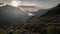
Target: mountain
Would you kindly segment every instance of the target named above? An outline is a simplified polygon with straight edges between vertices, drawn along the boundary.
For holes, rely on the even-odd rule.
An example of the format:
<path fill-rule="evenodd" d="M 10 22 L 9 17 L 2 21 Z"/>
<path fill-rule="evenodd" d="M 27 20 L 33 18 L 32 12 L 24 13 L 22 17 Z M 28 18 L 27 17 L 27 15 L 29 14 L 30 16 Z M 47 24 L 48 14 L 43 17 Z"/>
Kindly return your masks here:
<path fill-rule="evenodd" d="M 46 13 L 41 16 L 40 17 L 39 19 L 41 20 L 38 22 L 45 23 L 60 23 L 60 5 L 59 3 L 56 7 L 52 8 Z"/>
<path fill-rule="evenodd" d="M 0 5 L 3 5 L 5 3 L 1 3 L 0 1 Z"/>
<path fill-rule="evenodd" d="M 0 2 L 0 7 L 5 6 L 7 4 Z"/>
<path fill-rule="evenodd" d="M 60 27 L 60 4 L 56 5 L 58 6 L 48 9 L 47 10 L 46 12 L 40 15 L 31 17 L 31 18 L 26 21 L 26 23 L 24 23 L 23 28 L 27 30 L 32 32 L 36 32 L 42 34 L 54 34 L 52 33 L 56 34 L 60 33 L 58 32 L 60 29 L 60 28 L 57 27 Z M 55 33 L 56 32 L 58 33 Z"/>
<path fill-rule="evenodd" d="M 42 24 L 46 23 L 44 24 L 49 23 L 60 23 L 60 4 L 57 5 L 57 6 L 49 9 L 43 14 L 39 16 L 34 16 L 27 20 L 27 23 L 30 24 L 40 24 L 38 23 Z"/>
<path fill-rule="evenodd" d="M 49 10 L 45 9 L 40 9 L 37 11 L 30 12 L 36 16 L 42 15 L 43 14 L 47 12 Z"/>
<path fill-rule="evenodd" d="M 17 25 L 25 22 L 25 19 L 28 18 L 27 14 L 24 12 L 20 10 L 22 9 L 19 9 L 19 8 L 8 5 L 7 5 L 0 7 L 0 25 Z"/>

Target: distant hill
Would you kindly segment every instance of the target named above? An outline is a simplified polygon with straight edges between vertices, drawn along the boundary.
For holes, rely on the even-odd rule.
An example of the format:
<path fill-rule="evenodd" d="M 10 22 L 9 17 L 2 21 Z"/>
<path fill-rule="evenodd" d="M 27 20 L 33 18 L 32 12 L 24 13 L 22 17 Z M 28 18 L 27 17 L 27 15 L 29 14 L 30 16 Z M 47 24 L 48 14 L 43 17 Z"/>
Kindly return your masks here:
<path fill-rule="evenodd" d="M 1 3 L 0 1 L 0 5 L 3 5 L 5 3 Z"/>
<path fill-rule="evenodd" d="M 39 16 L 47 12 L 49 10 L 45 9 L 38 9 L 40 10 L 34 12 L 34 11 L 32 12 L 30 12 L 36 16 Z"/>
<path fill-rule="evenodd" d="M 5 6 L 7 4 L 0 2 L 0 7 Z"/>
<path fill-rule="evenodd" d="M 5 6 L 1 7 L 0 8 L 0 25 L 15 25 L 20 24 L 24 22 L 25 22 L 26 17 L 27 19 L 27 14 L 19 9 L 19 8 L 8 5 Z"/>

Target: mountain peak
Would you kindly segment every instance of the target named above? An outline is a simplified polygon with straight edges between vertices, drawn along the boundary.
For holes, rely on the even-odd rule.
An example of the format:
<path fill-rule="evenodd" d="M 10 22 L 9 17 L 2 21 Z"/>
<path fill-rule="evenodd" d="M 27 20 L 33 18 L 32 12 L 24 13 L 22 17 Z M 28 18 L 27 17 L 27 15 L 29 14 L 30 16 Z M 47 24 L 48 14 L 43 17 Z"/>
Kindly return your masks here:
<path fill-rule="evenodd" d="M 0 7 L 0 25 L 10 25 L 8 26 L 12 25 L 16 25 L 20 24 L 24 22 L 23 19 L 24 18 L 26 19 L 27 17 L 25 18 L 25 16 L 27 16 L 26 13 L 20 10 L 19 8 L 8 5 L 7 5 Z"/>
<path fill-rule="evenodd" d="M 60 7 L 60 3 L 56 6 L 59 7 Z"/>
<path fill-rule="evenodd" d="M 56 9 L 60 9 L 60 3 L 54 8 Z"/>

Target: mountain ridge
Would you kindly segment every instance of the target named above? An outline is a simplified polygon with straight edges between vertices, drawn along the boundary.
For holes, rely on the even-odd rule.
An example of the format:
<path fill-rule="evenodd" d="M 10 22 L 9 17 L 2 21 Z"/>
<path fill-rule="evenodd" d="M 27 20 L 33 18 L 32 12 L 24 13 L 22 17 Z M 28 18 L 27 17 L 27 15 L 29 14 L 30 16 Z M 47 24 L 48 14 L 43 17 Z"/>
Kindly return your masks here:
<path fill-rule="evenodd" d="M 27 14 L 25 12 L 21 11 L 19 8 L 8 5 L 5 5 L 5 6 L 0 7 L 0 25 L 11 25 L 12 26 L 12 25 L 17 25 L 22 23 L 24 23 L 26 18 L 28 18 Z M 25 18 L 24 18 L 25 17 Z M 23 20 L 24 19 L 24 20 Z"/>
<path fill-rule="evenodd" d="M 50 9 L 48 9 L 48 11 L 40 16 L 35 16 L 30 18 L 30 19 L 26 22 L 31 24 L 34 23 L 34 24 L 37 23 L 35 24 L 39 23 L 37 24 L 41 23 L 40 24 L 53 23 L 59 23 L 60 22 L 59 18 L 60 20 L 59 16 L 60 18 L 60 4 L 57 5 L 57 6 Z"/>

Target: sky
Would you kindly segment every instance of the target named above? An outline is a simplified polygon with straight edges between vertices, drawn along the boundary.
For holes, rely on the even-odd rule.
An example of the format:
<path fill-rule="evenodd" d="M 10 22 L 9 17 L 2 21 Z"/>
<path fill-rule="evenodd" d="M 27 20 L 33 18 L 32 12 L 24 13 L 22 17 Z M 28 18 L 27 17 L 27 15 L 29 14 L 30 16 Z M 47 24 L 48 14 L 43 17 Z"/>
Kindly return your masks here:
<path fill-rule="evenodd" d="M 55 6 L 60 3 L 60 0 L 22 0 L 24 4 L 25 3 L 30 3 L 35 4 L 40 7 L 43 8 L 50 8 Z M 9 3 L 13 1 L 11 0 L 0 0 L 1 1 L 7 3 Z"/>

